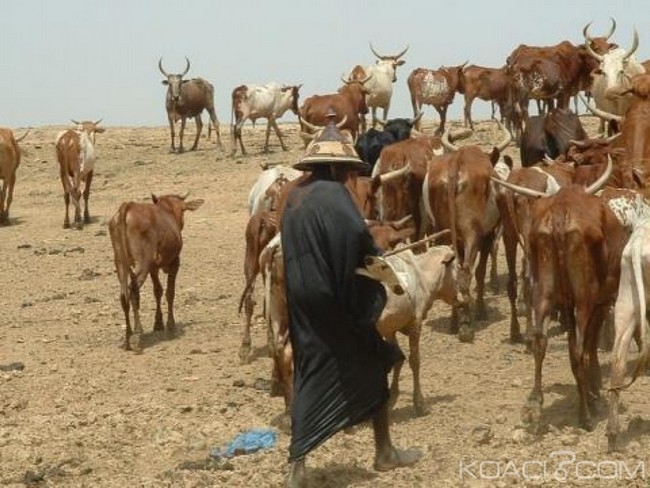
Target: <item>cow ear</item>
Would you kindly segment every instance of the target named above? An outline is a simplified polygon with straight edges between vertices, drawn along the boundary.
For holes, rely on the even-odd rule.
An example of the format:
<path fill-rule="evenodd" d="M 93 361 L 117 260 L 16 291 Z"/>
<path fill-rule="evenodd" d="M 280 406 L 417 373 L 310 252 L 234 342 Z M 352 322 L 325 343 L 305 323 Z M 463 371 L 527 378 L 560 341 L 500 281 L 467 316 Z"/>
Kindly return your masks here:
<path fill-rule="evenodd" d="M 96 127 L 95 130 L 96 133 L 104 133 L 106 129 L 107 128 L 101 127 Z"/>
<path fill-rule="evenodd" d="M 512 158 L 508 155 L 504 155 L 504 157 L 503 158 L 505 163 L 511 171 L 513 168 L 513 162 Z"/>
<path fill-rule="evenodd" d="M 396 63 L 397 66 L 401 66 L 405 64 L 405 60 L 399 59 Z"/>
<path fill-rule="evenodd" d="M 184 84 L 189 82 L 192 80 L 182 79 L 181 82 L 181 84 Z"/>
<path fill-rule="evenodd" d="M 151 196 L 152 202 L 155 204 L 157 204 L 159 200 L 157 196 L 156 195 L 152 193 Z"/>
<path fill-rule="evenodd" d="M 166 80 L 162 80 L 161 83 L 164 85 L 169 85 L 169 81 L 165 79 Z"/>
<path fill-rule="evenodd" d="M 205 200 L 201 199 L 195 199 L 197 200 L 192 200 L 188 202 L 184 202 L 183 207 L 184 210 L 187 210 L 194 211 L 201 207 Z"/>

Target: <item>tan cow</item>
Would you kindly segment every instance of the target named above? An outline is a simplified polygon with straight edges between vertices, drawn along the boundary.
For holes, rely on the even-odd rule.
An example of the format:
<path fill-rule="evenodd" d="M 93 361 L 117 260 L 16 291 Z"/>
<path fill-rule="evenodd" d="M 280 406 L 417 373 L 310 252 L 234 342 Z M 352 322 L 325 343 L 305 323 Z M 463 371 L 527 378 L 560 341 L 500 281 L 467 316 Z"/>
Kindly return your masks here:
<path fill-rule="evenodd" d="M 186 201 L 187 196 L 165 195 L 159 197 L 152 195 L 152 203 L 123 202 L 110 220 L 109 229 L 114 252 L 114 259 L 120 286 L 120 299 L 126 322 L 124 349 L 142 353 L 142 328 L 140 318 L 140 289 L 149 274 L 151 276 L 156 304 L 154 331 L 164 330 L 161 307 L 161 300 L 163 289 L 159 277 L 159 269 L 168 274 L 166 296 L 168 308 L 167 325 L 166 329 L 168 337 L 173 336 L 176 326 L 173 311 L 176 278 L 180 263 L 180 254 L 183 243 L 181 233 L 184 223 L 184 212 L 197 210 L 203 203 L 202 199 Z M 133 305 L 134 327 L 132 331 L 129 313 L 130 305 Z"/>
<path fill-rule="evenodd" d="M 29 130 L 23 135 L 20 138 L 16 139 L 11 129 L 5 128 L 0 128 L 0 177 L 3 181 L 2 191 L 0 194 L 0 225 L 9 225 L 9 210 L 12 202 L 17 170 L 21 160 L 21 151 L 18 145 L 28 134 Z"/>
<path fill-rule="evenodd" d="M 69 207 L 71 199 L 75 209 L 74 223 L 77 228 L 83 227 L 83 223 L 90 223 L 88 203 L 96 156 L 94 146 L 96 133 L 103 133 L 106 129 L 98 126 L 101 119 L 94 122 L 88 121 L 78 122 L 72 119 L 73 123 L 77 125 L 77 129 L 69 129 L 58 133 L 55 144 L 57 160 L 59 164 L 60 177 L 64 192 L 65 214 L 63 228 L 70 228 Z M 81 211 L 82 181 L 83 185 L 84 213 L 82 223 L 81 217 Z"/>

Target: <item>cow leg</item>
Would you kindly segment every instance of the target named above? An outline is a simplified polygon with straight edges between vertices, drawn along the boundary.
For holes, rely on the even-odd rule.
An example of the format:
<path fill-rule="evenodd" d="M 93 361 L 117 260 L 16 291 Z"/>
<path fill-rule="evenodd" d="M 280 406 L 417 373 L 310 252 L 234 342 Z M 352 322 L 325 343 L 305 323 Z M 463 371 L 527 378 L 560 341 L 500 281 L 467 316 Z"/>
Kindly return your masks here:
<path fill-rule="evenodd" d="M 404 360 L 400 359 L 393 367 L 393 374 L 390 387 L 389 404 L 390 409 L 394 408 L 395 405 L 399 396 L 399 378 L 403 364 Z M 395 332 L 393 332 L 385 338 L 387 342 L 393 344 L 399 348 L 399 346 L 396 337 Z"/>
<path fill-rule="evenodd" d="M 139 271 L 131 281 L 130 286 L 130 301 L 133 305 L 134 321 L 134 325 L 133 336 L 131 341 L 132 349 L 136 354 L 142 354 L 142 327 L 140 317 L 140 288 L 146 278 L 146 275 Z"/>
<path fill-rule="evenodd" d="M 606 430 L 608 439 L 608 452 L 617 451 L 617 438 L 620 431 L 619 417 L 620 397 L 620 392 L 624 387 L 628 351 L 635 332 L 639 328 L 638 317 L 638 311 L 635 305 L 635 293 L 631 291 L 627 293 L 620 293 L 617 299 L 615 307 L 615 336 L 612 357 L 609 396 L 609 410 L 608 421 Z M 636 290 L 633 277 L 628 269 L 627 263 L 623 262 L 621 268 L 620 289 Z"/>
<path fill-rule="evenodd" d="M 440 136 L 444 133 L 446 120 L 446 116 L 448 105 L 443 105 L 445 106 L 437 107 L 439 106 L 434 106 L 434 107 L 438 113 L 440 118 L 440 122 L 439 127 L 435 130 L 435 135 Z"/>
<path fill-rule="evenodd" d="M 533 430 L 538 431 L 541 423 L 541 411 L 543 403 L 542 378 L 542 368 L 547 348 L 548 342 L 547 334 L 551 303 L 548 297 L 539 297 L 535 309 L 535 329 L 532 334 L 531 340 L 533 353 L 535 362 L 534 379 L 534 386 L 528 398 L 528 403 L 524 411 L 524 416 L 523 420 L 533 428 Z"/>
<path fill-rule="evenodd" d="M 65 212 L 63 226 L 64 229 L 70 228 L 69 210 L 70 198 L 70 186 L 68 178 L 63 169 L 62 169 L 60 173 L 60 177 L 62 184 L 64 192 L 63 197 L 64 195 Z"/>
<path fill-rule="evenodd" d="M 15 171 L 9 178 L 8 184 L 3 182 L 3 190 L 0 196 L 0 223 L 4 223 L 9 224 L 9 212 L 13 197 L 13 193 L 15 185 L 16 179 L 16 175 Z M 3 210 L 2 206 L 2 202 L 6 199 L 6 203 Z M 5 191 L 5 183 L 7 187 Z"/>
<path fill-rule="evenodd" d="M 465 94 L 465 103 L 463 111 L 464 115 L 464 126 L 467 127 L 469 126 L 473 131 L 473 124 L 471 118 L 471 107 L 473 102 L 473 98 L 472 97 Z"/>
<path fill-rule="evenodd" d="M 487 320 L 487 312 L 484 299 L 485 289 L 485 280 L 487 265 L 487 261 L 490 253 L 491 245 L 491 239 L 486 239 L 487 242 L 484 242 L 478 256 L 478 263 L 475 270 L 476 290 L 475 318 L 478 320 Z"/>
<path fill-rule="evenodd" d="M 284 151 L 288 151 L 288 147 L 286 146 L 282 137 L 282 134 L 279 128 L 275 119 L 272 119 L 272 125 L 277 136 L 280 142 L 281 146 Z M 268 137 L 267 140 L 268 142 Z"/>
<path fill-rule="evenodd" d="M 510 343 L 519 343 L 523 340 L 518 319 L 517 300 L 517 274 L 516 265 L 518 244 L 517 243 L 516 232 L 510 220 L 509 214 L 508 217 L 503 219 L 503 227 L 502 239 L 504 246 L 508 275 L 507 291 L 510 304 L 510 312 L 511 316 L 510 323 Z M 508 215 L 503 213 L 501 215 Z"/>
<path fill-rule="evenodd" d="M 200 115 L 195 116 L 196 130 L 195 140 L 193 145 L 190 150 L 196 150 L 198 146 L 199 139 L 203 128 L 203 123 Z"/>
<path fill-rule="evenodd" d="M 490 247 L 489 253 L 490 263 L 490 278 L 489 282 L 490 290 L 495 294 L 499 294 L 500 290 L 500 285 L 498 277 L 497 261 L 498 255 L 498 249 L 499 237 L 496 237 L 493 243 Z"/>
<path fill-rule="evenodd" d="M 252 341 L 250 331 L 252 324 L 252 317 L 253 315 L 255 302 L 253 298 L 254 288 L 254 284 L 252 284 L 249 291 L 247 291 L 244 300 L 245 321 L 242 342 L 239 351 L 239 355 L 241 364 L 248 364 L 250 361 Z M 266 306 L 270 306 L 267 303 Z"/>
<path fill-rule="evenodd" d="M 161 306 L 161 301 L 163 292 L 163 288 L 160 281 L 159 276 L 159 271 L 156 269 L 152 270 L 150 274 L 153 286 L 154 295 L 156 303 L 156 308 L 154 324 L 153 331 L 163 331 L 164 329 Z"/>
<path fill-rule="evenodd" d="M 415 325 L 409 329 L 408 333 L 409 343 L 409 363 L 413 377 L 413 403 L 415 412 L 417 416 L 422 416 L 427 414 L 427 410 L 421 388 L 420 377 L 420 357 L 419 346 L 421 330 L 421 323 Z"/>
<path fill-rule="evenodd" d="M 84 223 L 90 223 L 89 209 L 88 204 L 91 184 L 93 177 L 93 171 L 89 171 L 85 176 L 85 182 L 83 194 L 84 202 Z"/>
<path fill-rule="evenodd" d="M 168 311 L 166 333 L 168 339 L 175 337 L 176 325 L 173 312 L 173 307 L 175 295 L 175 284 L 176 278 L 180 264 L 180 257 L 177 257 L 169 266 L 167 273 L 168 273 L 166 294 L 166 299 L 168 307 Z"/>
<path fill-rule="evenodd" d="M 372 107 L 371 110 L 372 122 L 372 126 L 370 126 L 374 129 L 377 123 L 377 116 L 376 118 L 377 107 Z"/>
<path fill-rule="evenodd" d="M 580 340 L 577 336 L 577 332 L 575 328 L 569 330 L 569 339 L 568 343 L 570 360 L 572 371 L 576 381 L 579 397 L 579 426 L 588 431 L 592 431 L 594 426 L 591 417 L 588 406 L 588 387 L 587 368 L 588 364 L 586 351 L 584 349 L 584 345 L 578 346 Z"/>
<path fill-rule="evenodd" d="M 175 121 L 171 114 L 168 117 L 168 118 L 170 129 L 171 143 L 170 152 L 174 153 L 175 151 L 176 153 L 175 142 Z"/>
<path fill-rule="evenodd" d="M 124 313 L 126 325 L 125 334 L 125 339 L 122 347 L 126 350 L 131 350 L 130 340 L 132 333 L 130 318 L 129 288 L 126 281 L 123 283 L 121 283 L 120 300 L 122 308 Z M 126 279 L 128 280 L 128 276 Z"/>
<path fill-rule="evenodd" d="M 178 152 L 180 153 L 184 153 L 183 140 L 186 123 L 186 118 L 184 117 L 182 118 L 181 119 L 181 124 L 179 132 L 179 145 Z"/>
<path fill-rule="evenodd" d="M 265 137 L 265 143 L 263 148 L 262 153 L 268 153 L 269 151 L 269 140 L 271 127 L 271 123 L 270 119 L 267 119 L 267 123 Z"/>
<path fill-rule="evenodd" d="M 212 109 L 208 109 L 209 117 L 211 121 L 215 131 L 217 138 L 217 144 L 219 148 L 223 148 L 220 131 L 220 123 L 218 119 L 215 111 L 213 107 Z"/>

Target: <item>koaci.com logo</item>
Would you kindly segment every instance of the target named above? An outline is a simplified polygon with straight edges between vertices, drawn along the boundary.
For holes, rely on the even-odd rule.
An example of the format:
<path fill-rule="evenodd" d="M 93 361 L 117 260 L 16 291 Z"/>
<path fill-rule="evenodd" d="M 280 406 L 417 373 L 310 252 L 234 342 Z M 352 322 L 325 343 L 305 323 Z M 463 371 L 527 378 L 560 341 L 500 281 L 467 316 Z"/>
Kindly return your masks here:
<path fill-rule="evenodd" d="M 551 451 L 547 460 L 503 461 L 484 460 L 467 461 L 462 459 L 459 463 L 459 476 L 461 480 L 507 480 L 530 481 L 555 481 L 560 483 L 564 482 L 582 480 L 646 480 L 645 461 L 600 460 L 602 461 L 578 460 L 575 452 L 568 450 Z"/>

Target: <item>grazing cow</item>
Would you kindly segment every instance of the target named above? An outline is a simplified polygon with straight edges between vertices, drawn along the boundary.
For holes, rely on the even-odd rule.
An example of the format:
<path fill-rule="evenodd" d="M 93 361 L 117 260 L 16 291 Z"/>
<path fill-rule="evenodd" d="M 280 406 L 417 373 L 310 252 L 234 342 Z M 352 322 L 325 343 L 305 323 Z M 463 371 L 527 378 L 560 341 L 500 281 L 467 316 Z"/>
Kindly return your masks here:
<path fill-rule="evenodd" d="M 72 120 L 77 126 L 76 130 L 70 129 L 58 133 L 55 144 L 57 160 L 59 164 L 60 176 L 64 192 L 65 214 L 63 228 L 70 228 L 69 205 L 71 199 L 75 209 L 74 223 L 77 228 L 81 228 L 84 223 L 90 223 L 88 205 L 90 190 L 93 177 L 96 156 L 94 146 L 95 134 L 104 132 L 105 128 L 98 126 L 101 119 L 95 122 L 87 121 L 79 122 Z M 80 201 L 82 194 L 84 201 L 83 223 L 81 219 L 81 206 Z M 81 187 L 83 181 L 83 192 Z"/>
<path fill-rule="evenodd" d="M 179 135 L 179 145 L 178 152 L 182 153 L 184 149 L 183 144 L 183 138 L 187 117 L 194 117 L 196 125 L 196 131 L 195 140 L 191 150 L 195 150 L 198 146 L 199 139 L 203 126 L 201 114 L 206 109 L 216 133 L 218 146 L 222 146 L 219 123 L 214 106 L 214 88 L 212 84 L 201 78 L 196 78 L 189 80 L 182 79 L 190 69 L 190 61 L 186 57 L 186 70 L 180 74 L 167 74 L 162 65 L 162 58 L 160 58 L 158 65 L 160 71 L 166 79 L 161 82 L 168 87 L 166 98 L 166 106 L 171 136 L 171 151 L 175 153 L 175 123 L 180 117 L 181 123 Z"/>
<path fill-rule="evenodd" d="M 343 80 L 344 84 L 336 94 L 316 95 L 307 98 L 303 103 L 299 111 L 301 126 L 315 131 L 316 127 L 323 128 L 327 123 L 331 112 L 335 112 L 338 128 L 348 130 L 355 141 L 357 136 L 359 127 L 359 114 L 364 114 L 368 111 L 365 99 L 367 92 L 365 85 L 373 76 L 369 75 L 366 79 L 349 81 Z"/>
<path fill-rule="evenodd" d="M 566 109 L 554 109 L 543 115 L 530 117 L 522 134 L 520 145 L 520 158 L 522 167 L 526 167 L 542 161 L 547 158 L 554 159 L 561 155 L 565 154 L 570 145 L 570 141 L 580 141 L 586 139 L 587 135 L 578 116 Z"/>
<path fill-rule="evenodd" d="M 383 148 L 393 143 L 411 138 L 411 131 L 422 115 L 422 112 L 416 117 L 409 119 L 399 118 L 390 120 L 384 124 L 380 121 L 384 126 L 383 130 L 379 130 L 372 128 L 366 132 L 360 135 L 355 145 L 355 149 L 360 158 L 370 165 L 371 172 Z"/>
<path fill-rule="evenodd" d="M 371 109 L 372 117 L 372 127 L 375 128 L 375 122 L 378 120 L 376 114 L 377 108 L 383 108 L 383 122 L 387 121 L 388 114 L 393 89 L 392 84 L 396 82 L 396 72 L 397 68 L 405 63 L 404 59 L 399 59 L 409 50 L 408 46 L 397 55 L 380 55 L 370 43 L 370 48 L 372 52 L 378 59 L 375 65 L 363 67 L 358 65 L 354 67 L 347 80 L 363 80 L 370 76 L 370 80 L 366 84 L 366 106 Z M 361 118 L 362 133 L 365 130 L 365 114 Z"/>
<path fill-rule="evenodd" d="M 9 225 L 9 212 L 13 197 L 13 193 L 16 180 L 16 173 L 21 160 L 21 150 L 17 143 L 21 141 L 28 135 L 29 130 L 23 135 L 17 139 L 15 138 L 12 130 L 7 128 L 0 128 L 0 179 L 4 180 L 0 196 L 0 225 Z"/>
<path fill-rule="evenodd" d="M 507 72 L 505 68 L 491 68 L 475 65 L 470 65 L 463 68 L 459 79 L 458 92 L 464 95 L 464 125 L 474 129 L 471 117 L 471 107 L 475 98 L 492 102 L 494 108 L 494 104 L 498 105 L 502 123 L 506 119 L 509 112 L 508 104 L 509 102 L 509 91 L 510 81 Z M 491 115 L 494 117 L 494 110 Z"/>
<path fill-rule="evenodd" d="M 484 284 L 487 261 L 499 223 L 499 216 L 496 205 L 496 192 L 490 180 L 500 154 L 499 148 L 495 148 L 490 156 L 476 146 L 464 146 L 452 152 L 433 158 L 430 163 L 422 187 L 424 206 L 435 231 L 446 229 L 451 229 L 451 243 L 458 258 L 458 286 L 462 304 L 452 313 L 452 331 L 457 332 L 460 340 L 464 342 L 473 342 L 474 332 L 469 312 L 471 275 L 478 257 L 476 268 L 476 318 L 481 319 L 487 318 L 484 301 Z"/>
<path fill-rule="evenodd" d="M 580 398 L 579 419 L 580 426 L 590 431 L 593 427 L 592 413 L 599 394 L 601 379 L 597 350 L 599 335 L 603 320 L 617 292 L 619 278 L 621 254 L 627 238 L 627 233 L 605 201 L 593 195 L 605 183 L 611 172 L 612 164 L 610 159 L 605 173 L 588 188 L 578 185 L 565 186 L 552 196 L 513 186 L 508 187 L 522 194 L 538 198 L 531 207 L 531 225 L 529 233 L 530 259 L 534 320 L 531 332 L 532 348 L 535 360 L 535 374 L 534 385 L 525 414 L 525 420 L 538 428 L 543 400 L 542 383 L 542 365 L 546 353 L 548 327 L 552 312 L 559 310 L 561 327 L 569 334 L 569 355 Z"/>
<path fill-rule="evenodd" d="M 593 80 L 590 90 L 597 108 L 612 113 L 623 116 L 632 101 L 632 95 L 622 95 L 623 92 L 631 87 L 629 80 L 635 75 L 645 73 L 645 68 L 634 55 L 639 43 L 638 34 L 635 29 L 632 46 L 628 50 L 621 48 L 612 49 L 602 55 L 591 48 L 591 38 L 585 33 L 585 47 L 587 51 L 594 59 L 598 61 L 599 65 L 592 73 Z"/>
<path fill-rule="evenodd" d="M 142 328 L 140 318 L 140 289 L 149 274 L 151 277 L 156 304 L 154 331 L 164 330 L 161 306 L 163 290 L 159 277 L 159 269 L 168 274 L 166 294 L 168 309 L 166 331 L 168 338 L 174 335 L 176 326 L 173 310 L 176 277 L 179 269 L 181 248 L 183 243 L 181 233 L 184 223 L 184 212 L 197 210 L 203 203 L 202 199 L 186 201 L 187 196 L 165 195 L 158 197 L 152 194 L 152 203 L 123 202 L 109 222 L 109 230 L 114 252 L 114 260 L 120 285 L 120 300 L 125 317 L 126 325 L 124 348 L 138 353 L 142 353 Z M 129 315 L 130 305 L 133 305 L 134 327 L 132 330 Z"/>
<path fill-rule="evenodd" d="M 609 452 L 616 450 L 620 428 L 618 417 L 621 390 L 630 386 L 650 362 L 650 347 L 648 343 L 649 326 L 647 313 L 650 296 L 650 227 L 650 218 L 646 218 L 638 222 L 622 253 L 619 290 L 615 306 L 615 336 L 609 393 L 609 414 L 607 427 L 608 447 Z M 629 348 L 633 337 L 637 338 L 637 343 L 640 347 L 640 355 L 630 383 L 624 384 Z"/>
<path fill-rule="evenodd" d="M 423 104 L 433 105 L 440 117 L 440 124 L 435 133 L 441 136 L 445 129 L 446 115 L 448 107 L 453 101 L 455 94 L 459 87 L 460 79 L 463 69 L 467 63 L 466 62 L 461 65 L 450 67 L 441 67 L 437 70 L 418 68 L 411 72 L 407 80 L 413 111 L 415 116 L 421 112 Z M 419 122 L 416 126 L 419 131 L 420 127 Z"/>
<path fill-rule="evenodd" d="M 271 126 L 277 135 L 283 150 L 287 150 L 276 122 L 277 119 L 282 117 L 287 110 L 291 110 L 294 114 L 298 115 L 298 107 L 299 91 L 302 85 L 292 86 L 280 85 L 276 83 L 270 83 L 265 85 L 242 85 L 234 89 L 232 95 L 232 114 L 234 119 L 231 123 L 231 129 L 233 140 L 233 148 L 230 156 L 234 156 L 237 150 L 237 141 L 239 141 L 242 154 L 246 154 L 241 133 L 242 127 L 246 120 L 250 119 L 254 123 L 259 118 L 267 118 L 267 125 L 265 143 L 263 151 L 267 153 Z"/>

